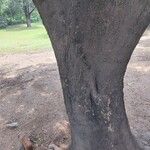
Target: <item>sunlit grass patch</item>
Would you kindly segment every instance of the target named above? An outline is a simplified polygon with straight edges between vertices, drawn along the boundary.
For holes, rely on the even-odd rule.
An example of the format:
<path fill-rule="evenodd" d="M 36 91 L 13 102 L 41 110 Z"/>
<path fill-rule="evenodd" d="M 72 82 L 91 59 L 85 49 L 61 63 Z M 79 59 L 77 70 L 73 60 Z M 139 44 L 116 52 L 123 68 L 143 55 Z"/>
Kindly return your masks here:
<path fill-rule="evenodd" d="M 26 25 L 19 25 L 11 26 L 5 29 L 1 29 L 0 32 L 0 52 L 1 54 L 6 53 L 20 53 L 31 52 L 35 52 L 47 50 L 51 50 L 52 48 L 51 44 L 46 31 L 42 24 L 40 23 L 33 23 L 31 28 L 27 28 Z"/>

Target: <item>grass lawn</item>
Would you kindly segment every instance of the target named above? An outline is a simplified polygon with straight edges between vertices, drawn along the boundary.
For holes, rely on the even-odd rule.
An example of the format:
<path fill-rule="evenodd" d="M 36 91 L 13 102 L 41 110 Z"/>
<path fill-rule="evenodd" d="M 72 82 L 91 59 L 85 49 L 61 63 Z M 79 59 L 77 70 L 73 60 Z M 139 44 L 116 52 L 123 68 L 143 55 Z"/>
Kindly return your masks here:
<path fill-rule="evenodd" d="M 33 23 L 31 28 L 26 28 L 26 25 L 19 25 L 11 26 L 5 29 L 1 29 L 0 32 L 0 54 L 11 53 L 20 53 L 33 52 L 37 52 L 47 50 L 52 50 L 52 46 L 45 29 L 41 23 Z"/>

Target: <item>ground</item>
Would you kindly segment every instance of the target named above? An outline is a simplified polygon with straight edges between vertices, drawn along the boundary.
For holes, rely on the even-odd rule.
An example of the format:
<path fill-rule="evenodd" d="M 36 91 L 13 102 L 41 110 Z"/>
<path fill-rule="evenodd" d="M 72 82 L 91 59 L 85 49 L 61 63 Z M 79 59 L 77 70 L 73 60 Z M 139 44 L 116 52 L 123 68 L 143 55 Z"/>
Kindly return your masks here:
<path fill-rule="evenodd" d="M 0 150 L 19 150 L 20 144 L 18 138 L 18 134 L 25 132 L 27 134 L 31 136 L 32 140 L 34 140 L 36 144 L 34 144 L 40 148 L 37 149 L 46 150 L 49 143 L 54 143 L 58 145 L 68 143 L 69 135 L 68 125 L 67 121 L 67 117 L 64 106 L 62 93 L 57 66 L 53 51 L 45 52 L 32 53 L 20 54 L 1 54 L 0 57 Z M 128 67 L 125 78 L 125 86 L 124 90 L 125 96 L 125 103 L 127 112 L 131 127 L 133 133 L 141 144 L 146 150 L 150 150 L 150 80 L 150 29 L 148 29 L 143 36 L 140 41 L 133 54 Z M 13 129 L 6 127 L 7 123 L 11 123 L 15 122 L 19 123 L 17 128 Z"/>

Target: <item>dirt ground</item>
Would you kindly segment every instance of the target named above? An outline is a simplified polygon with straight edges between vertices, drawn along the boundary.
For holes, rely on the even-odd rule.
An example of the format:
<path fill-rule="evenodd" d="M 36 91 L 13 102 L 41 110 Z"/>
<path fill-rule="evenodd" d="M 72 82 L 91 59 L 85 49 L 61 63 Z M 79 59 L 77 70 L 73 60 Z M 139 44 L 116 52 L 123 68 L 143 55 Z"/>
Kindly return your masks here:
<path fill-rule="evenodd" d="M 39 150 L 47 150 L 48 145 L 53 142 L 58 145 L 68 143 L 69 136 L 69 132 L 67 129 L 68 125 L 67 120 L 59 77 L 56 61 L 53 52 L 41 52 L 43 53 L 3 55 L 0 55 L 0 150 L 19 150 L 20 144 L 17 136 L 21 133 L 25 133 L 30 136 L 35 143 Z M 150 150 L 150 29 L 145 32 L 133 54 L 127 69 L 125 80 L 125 86 L 124 90 L 125 96 L 125 101 L 127 112 L 131 127 L 133 133 L 143 146 L 145 146 L 145 150 Z M 7 127 L 7 123 L 12 123 L 17 121 L 18 125 L 15 129 L 11 129 Z"/>

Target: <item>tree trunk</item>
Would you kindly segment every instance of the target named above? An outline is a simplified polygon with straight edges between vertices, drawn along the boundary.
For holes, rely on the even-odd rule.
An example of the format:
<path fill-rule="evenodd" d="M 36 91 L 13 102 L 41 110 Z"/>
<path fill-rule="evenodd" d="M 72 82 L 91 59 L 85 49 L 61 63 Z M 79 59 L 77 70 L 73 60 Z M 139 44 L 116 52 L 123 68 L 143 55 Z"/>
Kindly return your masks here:
<path fill-rule="evenodd" d="M 26 21 L 27 27 L 31 27 L 31 15 L 34 10 L 35 10 L 35 8 L 34 6 L 31 11 L 30 8 L 31 10 L 30 6 L 31 8 L 30 4 L 31 5 L 29 1 L 30 0 L 23 0 L 23 9 L 26 19 Z"/>
<path fill-rule="evenodd" d="M 31 15 L 29 13 L 26 17 L 26 21 L 27 27 L 31 27 Z"/>
<path fill-rule="evenodd" d="M 150 0 L 144 0 L 141 1 L 137 0 L 88 0 L 34 0 L 35 3 L 40 13 L 45 26 L 51 39 L 55 52 L 60 74 L 64 97 L 67 113 L 70 121 L 71 127 L 72 142 L 69 150 L 140 150 L 131 133 L 125 110 L 123 96 L 123 82 L 125 71 L 131 55 L 142 34 L 148 25 L 150 20 Z"/>

